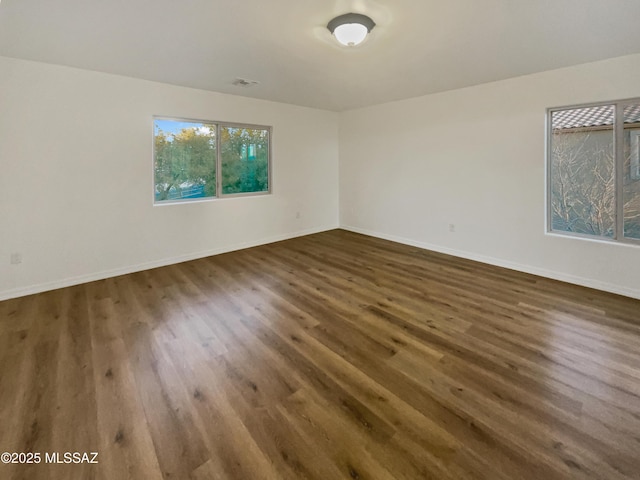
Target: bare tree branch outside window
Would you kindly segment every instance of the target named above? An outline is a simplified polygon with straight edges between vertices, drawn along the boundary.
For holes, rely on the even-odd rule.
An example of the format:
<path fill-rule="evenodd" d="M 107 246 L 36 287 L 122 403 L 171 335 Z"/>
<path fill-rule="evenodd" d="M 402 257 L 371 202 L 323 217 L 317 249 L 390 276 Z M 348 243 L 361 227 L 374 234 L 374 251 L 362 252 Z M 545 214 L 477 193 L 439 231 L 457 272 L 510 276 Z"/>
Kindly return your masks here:
<path fill-rule="evenodd" d="M 551 230 L 607 238 L 616 238 L 616 187 L 616 170 L 615 125 L 616 105 L 611 104 L 552 111 L 550 115 L 551 124 L 549 157 Z M 620 208 L 623 236 L 629 239 L 640 239 L 640 149 L 640 104 L 622 102 L 624 108 L 619 108 L 617 113 L 624 112 L 623 133 L 624 143 L 622 164 L 622 204 Z"/>

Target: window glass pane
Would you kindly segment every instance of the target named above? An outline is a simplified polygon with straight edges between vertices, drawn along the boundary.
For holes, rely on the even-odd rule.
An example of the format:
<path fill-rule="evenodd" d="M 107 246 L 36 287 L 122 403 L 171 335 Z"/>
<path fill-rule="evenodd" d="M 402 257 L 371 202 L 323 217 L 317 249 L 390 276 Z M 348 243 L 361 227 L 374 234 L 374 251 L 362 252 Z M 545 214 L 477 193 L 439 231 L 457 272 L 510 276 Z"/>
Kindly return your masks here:
<path fill-rule="evenodd" d="M 629 238 L 640 239 L 640 104 L 628 105 L 624 108 L 624 155 L 623 198 L 624 230 L 625 237 Z"/>
<path fill-rule="evenodd" d="M 552 230 L 606 237 L 613 237 L 615 232 L 615 204 L 614 121 L 614 106 L 608 105 L 551 112 L 551 156 L 550 161 Z"/>
<path fill-rule="evenodd" d="M 216 128 L 214 124 L 160 119 L 154 119 L 154 167 L 155 201 L 170 201 L 211 197 L 216 196 Z"/>
<path fill-rule="evenodd" d="M 269 159 L 269 131 L 265 129 L 240 128 L 221 126 L 220 130 L 222 183 L 222 193 L 227 194 L 254 192 L 265 192 L 269 190 L 268 181 Z"/>

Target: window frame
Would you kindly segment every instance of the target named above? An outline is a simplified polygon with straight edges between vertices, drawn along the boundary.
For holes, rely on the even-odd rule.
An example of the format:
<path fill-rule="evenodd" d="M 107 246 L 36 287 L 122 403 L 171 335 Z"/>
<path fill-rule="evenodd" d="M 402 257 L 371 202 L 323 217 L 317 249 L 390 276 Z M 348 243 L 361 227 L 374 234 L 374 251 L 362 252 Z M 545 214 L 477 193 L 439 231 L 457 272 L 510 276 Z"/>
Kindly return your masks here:
<path fill-rule="evenodd" d="M 546 112 L 545 135 L 546 148 L 545 169 L 545 188 L 546 192 L 545 221 L 546 234 L 601 242 L 640 246 L 640 239 L 624 237 L 624 108 L 629 105 L 640 105 L 640 97 L 626 99 L 586 103 L 547 108 Z M 613 106 L 614 110 L 613 132 L 614 168 L 614 202 L 615 206 L 614 217 L 615 227 L 613 237 L 599 236 L 553 229 L 552 194 L 552 170 L 551 166 L 552 154 L 552 113 L 560 111 L 594 107 Z"/>
<path fill-rule="evenodd" d="M 151 157 L 152 169 L 151 182 L 152 180 L 152 198 L 153 206 L 159 206 L 183 204 L 209 202 L 231 198 L 261 196 L 273 194 L 272 177 L 272 158 L 273 126 L 233 122 L 227 122 L 161 115 L 152 115 L 152 153 Z M 156 120 L 162 120 L 180 122 L 197 123 L 215 125 L 216 155 L 215 169 L 216 173 L 216 195 L 209 197 L 163 200 L 159 201 L 155 199 L 156 182 L 155 179 L 155 160 L 156 156 L 155 145 L 155 124 Z M 267 130 L 268 141 L 267 158 L 267 177 L 268 187 L 266 191 L 254 192 L 245 192 L 224 194 L 222 187 L 222 161 L 220 135 L 220 131 L 222 127 Z"/>
<path fill-rule="evenodd" d="M 631 153 L 630 166 L 631 170 L 630 175 L 630 179 L 635 180 L 640 180 L 640 130 L 630 132 L 630 145 Z"/>

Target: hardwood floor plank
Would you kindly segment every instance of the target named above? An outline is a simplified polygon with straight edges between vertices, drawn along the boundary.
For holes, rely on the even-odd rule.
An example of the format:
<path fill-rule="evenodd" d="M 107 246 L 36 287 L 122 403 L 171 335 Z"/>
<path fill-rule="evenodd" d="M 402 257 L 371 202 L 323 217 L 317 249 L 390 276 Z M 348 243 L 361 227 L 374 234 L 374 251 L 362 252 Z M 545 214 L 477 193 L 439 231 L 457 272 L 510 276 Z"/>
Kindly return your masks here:
<path fill-rule="evenodd" d="M 168 353 L 181 377 L 184 387 L 193 397 L 194 410 L 197 417 L 196 423 L 201 432 L 209 450 L 210 459 L 192 472 L 191 476 L 195 478 L 218 478 L 242 480 L 247 478 L 264 479 L 277 478 L 277 472 L 268 458 L 260 449 L 253 437 L 231 403 L 239 399 L 232 384 L 228 379 L 223 369 L 209 355 L 208 351 L 196 344 L 191 344 L 181 341 L 172 341 L 166 345 Z"/>
<path fill-rule="evenodd" d="M 141 323 L 131 327 L 125 334 L 127 351 L 131 362 L 131 366 L 156 452 L 158 462 L 165 478 L 188 478 L 191 472 L 208 460 L 207 450 L 189 407 L 193 397 L 182 388 L 179 377 L 172 363 L 166 358 L 166 354 L 156 340 L 150 327 Z"/>
<path fill-rule="evenodd" d="M 306 437 L 313 440 L 317 447 L 327 454 L 342 473 L 343 478 L 364 478 L 393 479 L 394 477 L 385 466 L 378 462 L 370 450 L 372 440 L 360 434 L 357 429 L 349 428 L 350 423 L 344 424 L 337 406 L 322 400 L 319 396 L 313 395 L 312 391 L 300 390 L 283 402 L 281 410 L 290 421 L 295 424 L 297 428 L 304 432 Z M 347 449 L 342 448 L 343 442 L 351 446 Z"/>
<path fill-rule="evenodd" d="M 116 316 L 116 310 L 110 298 L 91 302 L 89 321 L 91 326 L 94 380 L 97 415 L 95 426 L 99 434 L 99 445 L 95 451 L 99 452 L 102 462 L 106 465 L 99 469 L 100 474 L 98 478 L 106 480 L 112 478 L 133 479 L 140 478 L 159 479 L 163 478 L 149 430 L 143 407 L 132 371 L 121 326 Z"/>
<path fill-rule="evenodd" d="M 55 406 L 55 413 L 51 427 L 51 444 L 56 446 L 61 452 L 99 452 L 98 431 L 96 423 L 96 397 L 92 356 L 92 346 L 90 326 L 88 320 L 88 303 L 84 286 L 77 286 L 65 290 L 60 318 L 59 343 L 55 382 L 56 396 L 48 400 Z M 94 464 L 69 465 L 51 465 L 51 469 L 56 469 L 56 474 L 70 479 L 74 478 L 83 479 L 96 478 L 97 470 Z M 75 424 L 78 428 L 67 428 Z"/>

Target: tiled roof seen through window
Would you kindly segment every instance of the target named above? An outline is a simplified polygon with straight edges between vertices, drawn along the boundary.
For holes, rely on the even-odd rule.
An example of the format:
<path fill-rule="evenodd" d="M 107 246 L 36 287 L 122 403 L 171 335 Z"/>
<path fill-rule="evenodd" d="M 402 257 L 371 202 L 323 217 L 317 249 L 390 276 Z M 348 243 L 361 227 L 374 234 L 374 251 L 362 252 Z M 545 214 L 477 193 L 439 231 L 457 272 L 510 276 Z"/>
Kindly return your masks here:
<path fill-rule="evenodd" d="M 599 106 L 575 109 L 553 112 L 552 117 L 552 129 L 562 129 L 592 127 L 613 125 L 614 119 L 614 107 L 610 105 Z M 640 105 L 630 105 L 625 108 L 625 123 L 636 123 L 640 122 Z"/>

